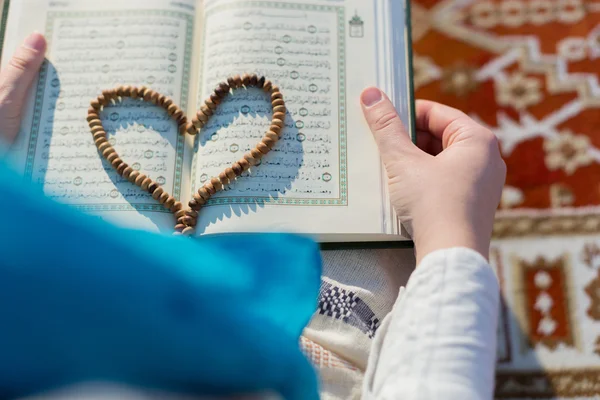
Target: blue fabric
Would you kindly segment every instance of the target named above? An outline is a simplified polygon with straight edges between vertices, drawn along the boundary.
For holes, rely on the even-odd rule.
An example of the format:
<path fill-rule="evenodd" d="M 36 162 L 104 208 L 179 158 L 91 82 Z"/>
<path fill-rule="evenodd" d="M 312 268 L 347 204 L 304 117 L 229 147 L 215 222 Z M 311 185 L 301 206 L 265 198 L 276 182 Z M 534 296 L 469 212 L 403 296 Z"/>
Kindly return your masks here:
<path fill-rule="evenodd" d="M 17 175 L 0 165 L 0 357 L 0 399 L 29 395 L 70 384 L 100 380 L 185 393 L 221 395 L 271 389 L 290 399 L 318 399 L 317 380 L 314 371 L 299 349 L 299 336 L 315 310 L 320 281 L 321 261 L 317 244 L 308 238 L 282 234 L 226 235 L 195 239 L 169 236 L 117 228 L 97 218 L 83 214 L 43 197 L 40 189 L 25 185 Z"/>

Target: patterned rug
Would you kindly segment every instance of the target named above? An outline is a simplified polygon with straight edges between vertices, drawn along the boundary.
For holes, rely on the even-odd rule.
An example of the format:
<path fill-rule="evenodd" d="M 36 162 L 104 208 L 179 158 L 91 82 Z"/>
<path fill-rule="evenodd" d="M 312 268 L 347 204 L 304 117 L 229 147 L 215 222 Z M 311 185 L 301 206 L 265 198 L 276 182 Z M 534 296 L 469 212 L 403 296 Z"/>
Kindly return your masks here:
<path fill-rule="evenodd" d="M 565 0 L 446 1 L 412 0 L 415 86 L 417 97 L 435 100 L 461 109 L 497 134 L 508 169 L 507 181 L 496 223 L 492 248 L 492 261 L 500 279 L 504 303 L 499 329 L 498 364 L 496 395 L 497 399 L 562 398 L 599 398 L 600 394 L 600 87 L 598 81 L 600 70 L 600 1 Z"/>

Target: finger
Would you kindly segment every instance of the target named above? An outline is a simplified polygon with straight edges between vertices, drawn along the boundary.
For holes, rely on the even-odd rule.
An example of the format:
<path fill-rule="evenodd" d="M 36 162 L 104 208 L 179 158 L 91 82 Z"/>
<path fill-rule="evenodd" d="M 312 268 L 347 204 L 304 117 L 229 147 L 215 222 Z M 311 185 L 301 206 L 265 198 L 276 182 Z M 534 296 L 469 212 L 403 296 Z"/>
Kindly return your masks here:
<path fill-rule="evenodd" d="M 478 134 L 487 138 L 491 132 L 477 123 L 461 111 L 451 107 L 431 101 L 423 100 L 417 100 L 416 105 L 416 126 L 417 130 L 430 132 L 433 136 L 441 140 L 444 149 L 460 140 L 473 137 Z"/>
<path fill-rule="evenodd" d="M 377 88 L 372 87 L 364 90 L 361 96 L 361 100 L 364 116 L 374 136 L 384 163 L 395 162 L 409 154 L 413 153 L 417 149 L 410 139 L 407 128 L 401 120 L 394 106 L 386 95 Z"/>
<path fill-rule="evenodd" d="M 5 69 L 0 74 L 0 136 L 7 141 L 12 142 L 17 134 L 21 120 L 21 114 L 23 110 L 24 102 L 32 83 L 36 77 L 45 57 L 46 45 L 45 38 L 40 34 L 36 32 L 27 37 L 24 42 L 13 55 Z"/>

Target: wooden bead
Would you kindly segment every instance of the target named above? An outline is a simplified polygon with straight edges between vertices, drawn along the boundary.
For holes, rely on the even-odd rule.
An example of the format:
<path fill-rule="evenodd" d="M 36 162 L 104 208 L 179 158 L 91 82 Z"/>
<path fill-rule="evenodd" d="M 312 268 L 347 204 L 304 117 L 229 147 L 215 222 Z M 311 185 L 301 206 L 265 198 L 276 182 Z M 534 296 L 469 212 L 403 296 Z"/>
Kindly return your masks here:
<path fill-rule="evenodd" d="M 279 136 L 278 133 L 274 132 L 271 130 L 265 134 L 265 138 L 267 138 L 276 142 L 279 140 Z"/>
<path fill-rule="evenodd" d="M 282 98 L 278 98 L 272 101 L 272 107 L 276 107 L 281 105 L 285 105 L 284 100 Z"/>
<path fill-rule="evenodd" d="M 179 109 L 179 107 L 177 105 L 173 104 L 171 104 L 167 109 L 169 116 L 173 116 Z"/>
<path fill-rule="evenodd" d="M 245 73 L 242 77 L 242 84 L 245 86 L 249 86 L 250 80 L 250 75 Z"/>
<path fill-rule="evenodd" d="M 181 109 L 178 108 L 176 112 L 172 115 L 172 118 L 177 121 L 178 124 L 182 124 L 186 119 L 186 117 Z"/>
<path fill-rule="evenodd" d="M 99 131 L 93 134 L 93 136 L 94 141 L 95 141 L 100 138 L 106 138 L 106 132 L 102 131 Z"/>
<path fill-rule="evenodd" d="M 270 80 L 266 80 L 264 84 L 263 89 L 266 93 L 269 93 L 271 91 L 272 87 L 272 82 Z"/>
<path fill-rule="evenodd" d="M 194 125 L 194 124 L 190 122 L 186 124 L 186 132 L 191 135 L 195 135 L 199 132 L 198 131 Z"/>
<path fill-rule="evenodd" d="M 197 193 L 196 192 L 193 196 L 193 200 L 200 206 L 205 205 L 207 202 L 208 201 L 204 199 Z"/>
<path fill-rule="evenodd" d="M 127 179 L 131 176 L 129 175 L 135 171 L 129 166 L 126 166 L 122 173 L 122 176 Z"/>
<path fill-rule="evenodd" d="M 107 138 L 105 136 L 101 136 L 94 140 L 95 145 L 98 147 L 102 144 L 106 142 L 107 142 Z"/>
<path fill-rule="evenodd" d="M 257 150 L 264 155 L 268 154 L 268 153 L 271 149 L 271 148 L 261 141 L 261 142 L 257 144 L 256 149 Z"/>
<path fill-rule="evenodd" d="M 190 227 L 186 227 L 182 232 L 182 235 L 186 236 L 190 236 L 194 231 L 194 229 Z"/>
<path fill-rule="evenodd" d="M 103 126 L 95 126 L 90 130 L 92 134 L 94 134 L 98 132 L 105 132 Z"/>
<path fill-rule="evenodd" d="M 120 166 L 117 167 L 117 172 L 120 174 L 118 175 L 123 175 L 124 171 L 129 165 L 127 163 L 123 162 Z"/>
<path fill-rule="evenodd" d="M 99 104 L 103 106 L 106 105 L 108 105 L 109 101 L 102 95 L 99 95 L 97 101 L 98 99 Z"/>
<path fill-rule="evenodd" d="M 233 78 L 234 86 L 231 87 L 240 88 L 242 85 L 242 79 L 240 75 L 238 74 L 236 74 Z"/>
<path fill-rule="evenodd" d="M 118 86 L 116 90 L 117 96 L 121 96 L 120 97 L 124 96 L 125 90 L 125 86 L 121 85 L 122 86 Z"/>
<path fill-rule="evenodd" d="M 209 117 L 213 115 L 214 114 L 213 110 L 212 110 L 205 104 L 204 104 L 200 107 L 200 111 L 205 114 L 205 115 Z"/>
<path fill-rule="evenodd" d="M 193 199 L 189 201 L 188 206 L 193 210 L 200 210 L 201 206 L 195 199 Z"/>
<path fill-rule="evenodd" d="M 164 95 L 160 95 L 158 99 L 157 104 L 158 105 L 162 107 L 164 107 L 165 103 L 167 99 L 168 98 Z"/>
<path fill-rule="evenodd" d="M 147 179 L 147 176 L 143 174 L 141 174 L 137 176 L 134 183 L 138 186 L 142 187 L 141 186 L 145 179 Z"/>
<path fill-rule="evenodd" d="M 269 131 L 270 131 L 278 135 L 280 135 L 282 128 L 281 126 L 277 125 L 271 125 L 269 129 Z M 279 120 L 278 120 L 278 122 L 283 122 Z"/>
<path fill-rule="evenodd" d="M 182 218 L 182 222 L 186 225 L 192 227 L 196 226 L 197 222 L 197 220 L 196 219 L 189 216 L 185 216 Z"/>
<path fill-rule="evenodd" d="M 271 125 L 273 126 L 277 126 L 281 129 L 283 129 L 284 125 L 284 120 L 282 119 L 274 119 L 271 121 Z M 277 133 L 279 133 L 278 131 Z"/>
<path fill-rule="evenodd" d="M 91 101 L 91 107 L 97 110 L 99 110 L 101 107 L 100 103 L 98 99 L 95 99 Z"/>
<path fill-rule="evenodd" d="M 107 103 L 115 97 L 116 97 L 116 94 L 111 90 L 104 90 L 103 89 L 102 94 L 107 102 Z"/>
<path fill-rule="evenodd" d="M 145 86 L 143 86 L 139 88 L 138 93 L 138 97 L 143 98 L 148 90 L 149 89 Z"/>
<path fill-rule="evenodd" d="M 274 146 L 276 144 L 277 140 L 275 140 L 271 137 L 269 137 L 265 136 L 261 141 L 270 151 Z"/>
<path fill-rule="evenodd" d="M 138 99 L 139 97 L 139 88 L 135 87 L 132 87 L 130 97 L 133 99 Z"/>
<path fill-rule="evenodd" d="M 183 217 L 187 214 L 185 214 L 186 211 L 182 209 L 182 210 L 177 211 L 174 215 L 175 215 L 176 219 L 178 219 Z"/>
<path fill-rule="evenodd" d="M 166 97 L 163 103 L 163 107 L 168 110 L 168 109 L 172 104 L 173 106 L 173 100 L 171 98 L 167 97 Z"/>
<path fill-rule="evenodd" d="M 158 189 L 159 185 L 158 183 L 154 182 L 152 182 L 148 187 L 148 189 L 147 189 L 150 194 L 153 194 L 156 189 Z"/>
<path fill-rule="evenodd" d="M 118 154 L 117 153 L 113 151 L 113 152 L 109 154 L 106 158 L 107 161 L 112 164 L 112 162 L 118 158 Z"/>
<path fill-rule="evenodd" d="M 123 96 L 130 97 L 132 92 L 133 87 L 128 85 L 123 88 Z"/>
<path fill-rule="evenodd" d="M 217 93 L 212 93 L 210 96 L 210 100 L 217 106 L 221 103 L 221 97 L 216 94 Z"/>
<path fill-rule="evenodd" d="M 140 172 L 138 171 L 132 171 L 130 175 L 128 176 L 128 180 L 133 183 L 135 182 L 137 178 L 140 174 Z"/>
<path fill-rule="evenodd" d="M 149 102 L 151 101 L 152 96 L 154 93 L 155 92 L 149 89 L 145 91 L 143 97 L 144 101 Z"/>
<path fill-rule="evenodd" d="M 197 211 L 191 210 L 187 210 L 186 213 L 186 215 L 191 217 L 194 218 L 198 218 L 199 214 Z"/>
<path fill-rule="evenodd" d="M 225 172 L 226 171 L 224 171 L 219 174 L 219 179 L 222 184 L 225 185 L 229 183 L 229 179 Z"/>
<path fill-rule="evenodd" d="M 223 189 L 223 185 L 219 178 L 215 177 L 213 178 L 212 178 L 210 182 L 217 192 Z"/>
<path fill-rule="evenodd" d="M 250 162 L 245 158 L 245 157 L 237 161 L 237 162 L 240 166 L 242 168 L 242 172 L 247 171 L 251 166 Z"/>
<path fill-rule="evenodd" d="M 164 192 L 163 192 L 159 198 L 160 199 L 158 199 L 161 204 L 164 204 L 168 199 L 170 195 L 168 193 Z"/>
<path fill-rule="evenodd" d="M 182 209 L 183 207 L 182 203 L 178 201 L 175 201 L 173 205 L 170 208 L 170 209 L 172 212 L 176 212 Z"/>
<path fill-rule="evenodd" d="M 285 106 L 283 105 L 278 105 L 280 106 L 273 107 L 273 113 L 275 114 L 280 113 L 284 115 L 285 115 L 286 111 L 287 111 Z"/>
<path fill-rule="evenodd" d="M 200 110 L 200 111 L 197 112 L 196 116 L 201 123 L 206 124 L 208 121 L 209 117 Z"/>
<path fill-rule="evenodd" d="M 249 165 L 250 166 L 252 166 L 256 164 L 257 160 L 255 159 L 251 153 L 246 153 L 245 155 L 244 153 L 244 158 Z"/>
<path fill-rule="evenodd" d="M 199 120 L 197 116 L 194 116 L 192 119 L 192 124 L 193 124 L 195 128 L 199 130 L 203 128 L 204 124 L 204 123 Z"/>
<path fill-rule="evenodd" d="M 236 88 L 234 80 L 234 78 L 230 76 L 230 77 L 227 78 L 227 82 L 230 87 L 230 88 L 234 89 Z"/>
<path fill-rule="evenodd" d="M 273 115 L 272 119 L 272 123 L 277 120 L 285 121 L 285 114 L 281 112 L 275 112 Z"/>
<path fill-rule="evenodd" d="M 257 160 L 260 160 L 264 155 L 265 154 L 258 150 L 258 148 L 254 148 L 250 150 L 250 154 Z"/>
<path fill-rule="evenodd" d="M 271 95 L 271 100 L 272 102 L 278 99 L 283 99 L 283 95 L 282 94 L 279 90 L 280 89 L 274 89 L 277 87 L 273 87 L 273 91 Z"/>
<path fill-rule="evenodd" d="M 102 153 L 103 157 L 106 158 L 111 154 L 115 152 L 115 149 L 111 147 L 107 147 Z"/>
<path fill-rule="evenodd" d="M 141 185 L 141 189 L 143 190 L 147 190 L 149 186 L 153 181 L 149 178 L 147 177 L 145 178 Z"/>
<path fill-rule="evenodd" d="M 257 88 L 262 89 L 264 86 L 266 79 L 264 76 L 261 76 L 258 80 L 256 86 Z"/>
<path fill-rule="evenodd" d="M 98 126 L 102 126 L 102 123 L 100 119 L 94 119 L 90 121 L 89 120 L 88 124 L 90 128 L 92 128 Z"/>
<path fill-rule="evenodd" d="M 197 192 L 199 196 L 205 200 L 209 200 L 211 196 L 211 195 L 208 190 L 204 187 L 200 187 Z"/>
<path fill-rule="evenodd" d="M 142 182 L 143 184 L 145 180 L 149 178 L 147 176 L 143 174 L 139 174 L 135 179 L 135 181 L 134 183 L 139 186 L 142 186 Z"/>
<path fill-rule="evenodd" d="M 188 227 L 187 226 L 183 224 L 178 224 L 175 226 L 175 230 L 180 232 L 184 229 Z"/>
<path fill-rule="evenodd" d="M 236 174 L 232 168 L 228 168 L 225 170 L 225 174 L 229 181 L 232 181 L 236 178 Z"/>
<path fill-rule="evenodd" d="M 243 169 L 239 162 L 235 162 L 237 163 L 232 164 L 231 168 L 235 174 L 236 176 L 236 177 L 241 175 L 242 172 L 243 174 Z"/>
<path fill-rule="evenodd" d="M 258 80 L 258 76 L 256 74 L 252 74 L 250 75 L 249 84 L 250 86 L 255 87 L 257 84 Z"/>
<path fill-rule="evenodd" d="M 105 152 L 103 151 L 111 147 L 110 143 L 106 142 L 102 142 L 98 147 L 99 152 Z"/>
<path fill-rule="evenodd" d="M 212 183 L 212 182 L 208 181 L 210 182 L 206 182 L 203 187 L 206 189 L 211 196 L 215 194 L 216 193 L 216 189 Z"/>
<path fill-rule="evenodd" d="M 117 169 L 123 164 L 123 160 L 117 156 L 114 160 L 111 161 L 113 168 Z"/>
<path fill-rule="evenodd" d="M 218 86 L 214 89 L 214 93 L 221 98 L 225 97 L 229 92 L 230 90 L 230 88 L 228 84 L 224 82 L 222 82 L 218 84 Z"/>
<path fill-rule="evenodd" d="M 160 196 L 164 193 L 164 189 L 162 187 L 158 187 L 152 194 L 153 199 L 158 200 Z"/>
<path fill-rule="evenodd" d="M 205 105 L 210 109 L 214 111 L 215 109 L 216 111 L 217 106 L 210 98 L 205 101 Z"/>
<path fill-rule="evenodd" d="M 91 106 L 90 109 L 88 111 L 88 115 L 86 119 L 89 122 L 95 119 L 99 119 L 99 116 Z M 90 112 L 91 109 L 94 112 Z"/>
<path fill-rule="evenodd" d="M 155 92 L 154 91 L 150 99 L 150 101 L 154 104 L 159 104 L 159 100 L 161 96 L 159 93 Z"/>

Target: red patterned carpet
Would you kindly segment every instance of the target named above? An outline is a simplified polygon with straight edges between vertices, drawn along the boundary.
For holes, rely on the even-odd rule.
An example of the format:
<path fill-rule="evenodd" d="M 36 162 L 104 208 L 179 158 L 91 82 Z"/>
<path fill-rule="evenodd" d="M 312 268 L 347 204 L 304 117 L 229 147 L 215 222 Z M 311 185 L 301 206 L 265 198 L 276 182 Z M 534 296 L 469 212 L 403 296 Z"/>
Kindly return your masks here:
<path fill-rule="evenodd" d="M 497 134 L 509 170 L 495 229 L 491 258 L 500 279 L 505 305 L 499 327 L 498 364 L 496 397 L 500 399 L 557 398 L 600 398 L 600 84 L 600 1 L 564 0 L 447 1 L 412 0 L 415 84 L 417 97 L 435 100 L 461 109 Z"/>

